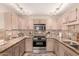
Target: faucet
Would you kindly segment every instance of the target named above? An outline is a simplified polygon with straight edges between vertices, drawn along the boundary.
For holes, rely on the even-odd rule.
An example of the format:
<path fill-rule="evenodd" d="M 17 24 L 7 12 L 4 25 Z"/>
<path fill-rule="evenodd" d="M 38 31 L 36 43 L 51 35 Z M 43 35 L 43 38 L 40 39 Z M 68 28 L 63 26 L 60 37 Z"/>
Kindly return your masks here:
<path fill-rule="evenodd" d="M 59 32 L 59 36 L 60 42 L 62 39 L 62 34 L 63 33 Z"/>

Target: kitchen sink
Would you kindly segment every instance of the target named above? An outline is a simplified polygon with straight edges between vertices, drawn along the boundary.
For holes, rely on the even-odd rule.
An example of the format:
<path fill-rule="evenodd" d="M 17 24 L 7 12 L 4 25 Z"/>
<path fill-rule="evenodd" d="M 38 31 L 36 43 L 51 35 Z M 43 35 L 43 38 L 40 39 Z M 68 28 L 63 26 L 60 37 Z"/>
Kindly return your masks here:
<path fill-rule="evenodd" d="M 79 45 L 69 45 L 77 49 L 79 49 Z"/>
<path fill-rule="evenodd" d="M 62 41 L 65 43 L 77 49 L 79 49 L 79 44 L 75 43 L 77 42 L 69 41 Z"/>
<path fill-rule="evenodd" d="M 71 41 L 62 41 L 65 43 L 71 45 L 75 45 L 77 44 Z"/>

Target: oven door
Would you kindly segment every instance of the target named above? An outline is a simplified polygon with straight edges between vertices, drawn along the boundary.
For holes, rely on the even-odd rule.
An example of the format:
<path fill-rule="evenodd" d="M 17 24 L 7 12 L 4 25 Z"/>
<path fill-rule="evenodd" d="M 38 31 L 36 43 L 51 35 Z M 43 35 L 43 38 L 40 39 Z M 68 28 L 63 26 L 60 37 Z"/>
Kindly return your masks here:
<path fill-rule="evenodd" d="M 46 41 L 39 40 L 41 41 L 38 40 L 36 42 L 34 39 L 33 43 L 33 47 L 46 47 Z"/>

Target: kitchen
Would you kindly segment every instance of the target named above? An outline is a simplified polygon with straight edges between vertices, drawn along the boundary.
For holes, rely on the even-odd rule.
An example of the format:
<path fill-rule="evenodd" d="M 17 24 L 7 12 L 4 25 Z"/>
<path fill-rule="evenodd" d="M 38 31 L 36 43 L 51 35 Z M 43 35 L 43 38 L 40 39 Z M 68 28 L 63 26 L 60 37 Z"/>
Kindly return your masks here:
<path fill-rule="evenodd" d="M 78 56 L 79 54 L 79 3 L 3 3 L 1 4 L 0 2 L 0 56 Z"/>

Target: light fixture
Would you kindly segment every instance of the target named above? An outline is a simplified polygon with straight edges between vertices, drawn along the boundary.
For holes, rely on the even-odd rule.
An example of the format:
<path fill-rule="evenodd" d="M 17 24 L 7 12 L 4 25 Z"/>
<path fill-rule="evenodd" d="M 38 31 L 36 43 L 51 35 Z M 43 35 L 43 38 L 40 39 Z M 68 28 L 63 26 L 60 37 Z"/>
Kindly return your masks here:
<path fill-rule="evenodd" d="M 58 5 L 55 9 L 50 12 L 50 15 L 56 15 L 65 9 L 68 5 L 68 3 L 60 3 L 62 4 L 58 4 Z"/>
<path fill-rule="evenodd" d="M 14 8 L 15 10 L 16 8 L 16 11 L 23 15 L 30 15 L 31 13 L 32 12 L 26 9 L 21 5 L 16 3 L 12 4 L 11 4 Z"/>
<path fill-rule="evenodd" d="M 67 3 L 62 3 L 64 4 L 60 4 L 62 5 L 58 7 L 61 8 L 56 12 L 58 13 L 64 10 L 69 4 Z"/>
<path fill-rule="evenodd" d="M 14 9 L 19 13 L 21 13 L 21 11 L 18 7 L 20 6 L 17 4 L 11 3 L 10 6 L 14 8 L 12 9 Z"/>
<path fill-rule="evenodd" d="M 63 4 L 61 3 L 56 9 L 56 11 L 60 10 L 60 9 Z"/>

